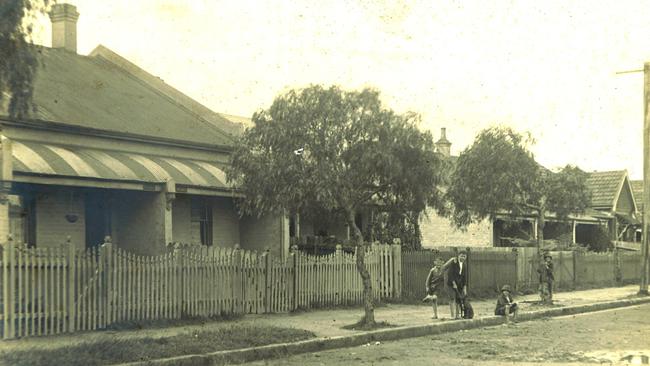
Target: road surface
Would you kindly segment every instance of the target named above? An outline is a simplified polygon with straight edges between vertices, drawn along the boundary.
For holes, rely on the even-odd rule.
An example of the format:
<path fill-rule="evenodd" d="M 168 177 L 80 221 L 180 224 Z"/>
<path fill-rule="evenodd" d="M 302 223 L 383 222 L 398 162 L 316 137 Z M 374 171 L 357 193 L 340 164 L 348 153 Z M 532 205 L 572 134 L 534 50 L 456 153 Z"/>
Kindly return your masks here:
<path fill-rule="evenodd" d="M 612 364 L 646 364 L 650 355 L 650 304 L 558 318 L 552 318 L 520 323 L 513 326 L 498 326 L 376 344 L 295 356 L 287 358 L 254 362 L 247 365 L 405 365 L 478 365 L 482 366 L 536 364 Z"/>

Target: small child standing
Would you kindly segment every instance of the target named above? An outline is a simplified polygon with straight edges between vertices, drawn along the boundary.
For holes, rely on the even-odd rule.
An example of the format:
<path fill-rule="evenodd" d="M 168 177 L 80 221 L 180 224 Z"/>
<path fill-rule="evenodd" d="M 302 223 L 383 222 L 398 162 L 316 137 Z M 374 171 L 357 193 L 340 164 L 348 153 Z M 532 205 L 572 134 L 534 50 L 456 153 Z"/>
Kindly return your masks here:
<path fill-rule="evenodd" d="M 511 288 L 508 284 L 501 287 L 501 293 L 498 298 L 495 310 L 495 315 L 506 316 L 506 322 L 509 322 L 509 316 L 513 314 L 513 320 L 516 320 L 518 312 L 518 308 L 517 303 L 514 302 L 511 293 Z"/>
<path fill-rule="evenodd" d="M 434 265 L 429 272 L 426 281 L 426 288 L 427 296 L 421 301 L 425 302 L 432 299 L 433 319 L 438 319 L 437 308 L 437 299 L 438 299 L 437 295 L 440 287 L 444 285 L 444 274 L 449 265 L 453 260 L 453 258 L 448 261 L 449 262 L 443 264 L 443 260 L 439 256 L 434 259 Z"/>
<path fill-rule="evenodd" d="M 540 300 L 544 303 L 552 304 L 553 300 L 553 285 L 554 279 L 552 258 L 550 254 L 545 253 L 543 257 L 544 260 L 538 269 L 540 285 Z"/>

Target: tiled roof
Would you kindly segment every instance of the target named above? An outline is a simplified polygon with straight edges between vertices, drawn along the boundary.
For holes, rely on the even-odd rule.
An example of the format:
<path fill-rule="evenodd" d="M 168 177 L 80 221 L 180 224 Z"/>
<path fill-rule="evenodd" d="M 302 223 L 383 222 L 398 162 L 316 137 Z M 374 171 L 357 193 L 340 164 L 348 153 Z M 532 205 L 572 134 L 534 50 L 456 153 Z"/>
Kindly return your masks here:
<path fill-rule="evenodd" d="M 643 180 L 633 180 L 635 181 L 630 181 L 632 187 L 634 198 L 635 199 L 638 210 L 641 211 L 643 210 Z"/>
<path fill-rule="evenodd" d="M 586 184 L 592 193 L 592 207 L 597 208 L 613 208 L 613 202 L 627 173 L 625 170 L 618 171 L 596 172 L 589 173 Z"/>
<path fill-rule="evenodd" d="M 83 56 L 61 49 L 38 47 L 39 68 L 36 74 L 34 89 L 34 101 L 37 111 L 29 118 L 75 126 L 136 135 L 158 139 L 171 139 L 185 142 L 224 146 L 233 145 L 232 133 L 226 129 L 233 123 L 205 107 L 109 50 L 100 46 L 91 56 Z M 0 108 L 0 115 L 6 115 L 5 111 Z"/>

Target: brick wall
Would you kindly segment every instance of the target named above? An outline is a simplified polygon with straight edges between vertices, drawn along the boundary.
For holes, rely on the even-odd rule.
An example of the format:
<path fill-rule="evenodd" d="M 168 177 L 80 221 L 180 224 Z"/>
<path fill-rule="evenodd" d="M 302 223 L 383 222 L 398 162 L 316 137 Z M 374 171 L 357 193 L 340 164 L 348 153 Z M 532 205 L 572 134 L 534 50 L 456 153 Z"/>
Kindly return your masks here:
<path fill-rule="evenodd" d="M 37 247 L 49 247 L 61 244 L 66 242 L 67 236 L 71 236 L 71 242 L 79 248 L 85 248 L 85 211 L 83 195 L 78 192 L 71 197 L 69 189 L 47 189 L 37 195 L 35 212 L 36 220 L 36 243 Z M 67 222 L 65 215 L 71 213 L 78 214 L 78 220 L 73 223 Z"/>
<path fill-rule="evenodd" d="M 240 219 L 240 244 L 242 249 L 262 251 L 269 247 L 272 254 L 276 256 L 284 256 L 288 251 L 288 219 L 282 215 L 279 214 L 275 215 L 267 215 L 259 218 L 252 216 L 245 216 Z"/>
<path fill-rule="evenodd" d="M 182 195 L 177 194 L 175 199 L 172 204 L 172 241 L 177 242 L 188 243 L 192 242 L 191 223 L 191 201 L 190 196 Z"/>
<path fill-rule="evenodd" d="M 491 247 L 493 238 L 491 222 L 485 221 L 478 224 L 472 224 L 468 226 L 466 231 L 462 231 L 453 227 L 451 221 L 446 218 L 438 216 L 434 211 L 427 209 L 428 218 L 422 215 L 420 225 L 422 236 L 422 243 L 423 247 L 449 246 L 462 246 Z"/>
<path fill-rule="evenodd" d="M 113 222 L 114 242 L 118 246 L 136 254 L 147 255 L 154 255 L 166 251 L 164 220 L 166 201 L 163 192 L 140 192 L 122 191 L 115 194 L 115 203 L 113 213 Z"/>
<path fill-rule="evenodd" d="M 213 245 L 221 247 L 234 247 L 234 245 L 240 243 L 240 227 L 239 218 L 235 207 L 231 198 L 224 198 L 218 197 L 212 199 L 213 233 Z"/>

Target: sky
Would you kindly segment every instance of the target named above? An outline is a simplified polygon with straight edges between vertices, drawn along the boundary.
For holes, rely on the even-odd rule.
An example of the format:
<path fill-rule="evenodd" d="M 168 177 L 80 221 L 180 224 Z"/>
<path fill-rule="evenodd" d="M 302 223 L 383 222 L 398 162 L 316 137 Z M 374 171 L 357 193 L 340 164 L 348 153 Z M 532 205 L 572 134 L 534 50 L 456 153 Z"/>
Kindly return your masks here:
<path fill-rule="evenodd" d="M 643 63 L 650 60 L 650 1 L 550 1 L 312 0 L 136 0 L 58 0 L 76 5 L 80 15 L 78 26 L 78 53 L 86 55 L 101 43 L 215 111 L 249 117 L 258 109 L 269 107 L 274 97 L 283 91 L 312 84 L 337 85 L 349 89 L 378 88 L 386 105 L 399 112 L 415 111 L 422 116 L 421 128 L 430 130 L 437 141 L 441 127 L 446 127 L 454 156 L 470 145 L 479 131 L 494 125 L 507 125 L 521 132 L 530 132 L 537 142 L 531 148 L 539 162 L 550 168 L 573 164 L 587 171 L 627 169 L 632 179 L 642 179 L 643 73 L 615 74 L 620 71 L 643 69 Z M 34 42 L 50 46 L 49 18 L 40 17 L 36 27 Z"/>

